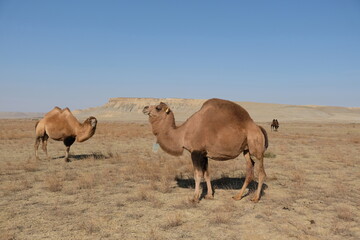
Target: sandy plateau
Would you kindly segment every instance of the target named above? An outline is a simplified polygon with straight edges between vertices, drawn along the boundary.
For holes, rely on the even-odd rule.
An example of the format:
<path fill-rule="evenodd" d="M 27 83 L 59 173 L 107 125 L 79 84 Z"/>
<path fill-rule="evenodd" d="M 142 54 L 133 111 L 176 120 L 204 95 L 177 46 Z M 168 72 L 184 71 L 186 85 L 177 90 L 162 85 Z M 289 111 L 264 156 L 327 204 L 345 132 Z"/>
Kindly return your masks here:
<path fill-rule="evenodd" d="M 250 183 L 248 194 L 240 202 L 231 199 L 241 188 L 245 174 L 245 161 L 242 156 L 225 162 L 209 161 L 215 200 L 201 200 L 199 204 L 188 201 L 193 195 L 194 182 L 190 155 L 186 153 L 179 157 L 172 157 L 161 150 L 153 152 L 154 137 L 147 119 L 141 112 L 143 106 L 164 101 L 171 107 L 179 124 L 200 108 L 204 100 L 176 99 L 114 98 L 101 107 L 73 111 L 80 121 L 92 115 L 98 118 L 98 127 L 94 137 L 83 143 L 75 143 L 71 149 L 71 163 L 64 162 L 64 145 L 51 139 L 48 144 L 50 160 L 40 151 L 40 160 L 35 160 L 34 151 L 36 115 L 0 113 L 0 240 L 46 239 L 256 239 L 360 239 L 360 108 L 312 106 L 301 106 L 240 102 L 256 122 L 267 130 L 270 144 L 264 161 L 267 177 L 261 200 L 256 204 L 250 201 L 257 182 Z M 277 132 L 269 130 L 272 118 L 277 118 L 281 124 Z"/>

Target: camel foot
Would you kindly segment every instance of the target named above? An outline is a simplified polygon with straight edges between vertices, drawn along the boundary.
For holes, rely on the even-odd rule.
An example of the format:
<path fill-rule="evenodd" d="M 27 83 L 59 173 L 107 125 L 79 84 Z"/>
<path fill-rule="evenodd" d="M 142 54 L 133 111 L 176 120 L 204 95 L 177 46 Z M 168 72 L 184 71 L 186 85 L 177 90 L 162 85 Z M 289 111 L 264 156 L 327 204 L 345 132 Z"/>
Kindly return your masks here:
<path fill-rule="evenodd" d="M 252 198 L 251 201 L 254 201 L 252 202 L 257 203 L 259 200 L 260 199 L 256 196 Z"/>
<path fill-rule="evenodd" d="M 189 202 L 194 203 L 199 203 L 200 201 L 199 197 L 195 196 L 191 198 L 189 198 Z"/>
<path fill-rule="evenodd" d="M 72 161 L 68 158 L 63 159 L 66 161 L 64 162 L 70 162 Z"/>
<path fill-rule="evenodd" d="M 214 200 L 214 196 L 209 194 L 207 194 L 207 196 L 206 194 L 204 198 L 208 200 Z"/>
<path fill-rule="evenodd" d="M 236 195 L 232 197 L 234 200 L 241 200 L 242 198 L 242 196 L 240 195 Z"/>

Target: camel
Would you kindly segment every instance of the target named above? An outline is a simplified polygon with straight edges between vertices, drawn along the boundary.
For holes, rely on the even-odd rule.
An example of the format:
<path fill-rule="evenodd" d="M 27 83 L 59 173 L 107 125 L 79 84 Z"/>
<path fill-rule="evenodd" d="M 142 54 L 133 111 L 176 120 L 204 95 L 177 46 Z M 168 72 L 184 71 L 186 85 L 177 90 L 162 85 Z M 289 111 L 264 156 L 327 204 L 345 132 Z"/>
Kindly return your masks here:
<path fill-rule="evenodd" d="M 159 105 L 145 106 L 143 110 L 144 114 L 148 115 L 153 134 L 156 136 L 157 142 L 164 151 L 172 155 L 179 156 L 186 150 L 190 152 L 194 169 L 195 189 L 194 195 L 192 201 L 199 202 L 200 192 L 200 183 L 203 177 L 207 185 L 207 193 L 204 199 L 213 199 L 213 192 L 211 184 L 208 163 L 209 158 L 214 160 L 223 161 L 236 158 L 242 152 L 246 160 L 246 175 L 244 183 L 239 193 L 232 198 L 238 200 L 242 199 L 245 190 L 254 177 L 254 167 L 255 163 L 252 157 L 255 157 L 258 168 L 258 187 L 252 201 L 258 202 L 260 198 L 262 186 L 266 175 L 263 163 L 264 153 L 268 146 L 268 138 L 265 129 L 260 126 L 256 125 L 246 110 L 237 104 L 227 100 L 213 98 L 206 101 L 202 106 L 200 110 L 195 113 L 180 126 L 176 126 L 173 111 L 162 101 Z"/>
<path fill-rule="evenodd" d="M 71 145 L 76 141 L 79 142 L 83 142 L 87 140 L 93 136 L 95 132 L 97 124 L 97 119 L 91 116 L 81 123 L 76 119 L 68 108 L 62 109 L 58 107 L 54 107 L 54 109 L 47 113 L 41 120 L 36 123 L 35 128 L 36 137 L 35 146 L 35 157 L 39 160 L 38 153 L 38 149 L 41 139 L 42 143 L 42 148 L 46 155 L 49 160 L 49 157 L 47 151 L 47 141 L 49 137 L 54 140 L 58 141 L 62 141 L 66 147 L 66 152 L 64 160 L 69 162 L 69 153 Z"/>
<path fill-rule="evenodd" d="M 271 126 L 271 130 L 274 131 L 272 130 L 276 131 L 277 131 L 277 130 L 279 127 L 279 123 L 277 119 L 273 119 Z"/>

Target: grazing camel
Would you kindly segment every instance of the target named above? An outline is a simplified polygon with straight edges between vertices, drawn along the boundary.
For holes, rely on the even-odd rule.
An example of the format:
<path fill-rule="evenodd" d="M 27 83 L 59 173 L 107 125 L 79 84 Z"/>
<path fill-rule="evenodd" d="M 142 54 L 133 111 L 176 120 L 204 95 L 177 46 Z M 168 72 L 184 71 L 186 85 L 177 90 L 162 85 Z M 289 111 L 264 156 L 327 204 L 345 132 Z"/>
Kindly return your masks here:
<path fill-rule="evenodd" d="M 212 199 L 213 196 L 208 165 L 208 158 L 215 160 L 222 161 L 236 158 L 242 152 L 246 160 L 246 178 L 241 190 L 233 199 L 240 200 L 245 190 L 254 177 L 254 162 L 252 157 L 256 157 L 259 174 L 259 179 L 257 191 L 253 199 L 254 202 L 258 202 L 260 198 L 263 182 L 266 176 L 263 164 L 264 153 L 268 146 L 268 138 L 265 129 L 255 124 L 249 115 L 247 111 L 240 106 L 230 101 L 218 99 L 210 99 L 205 102 L 199 111 L 195 113 L 184 123 L 180 126 L 176 126 L 175 121 L 174 114 L 166 104 L 162 102 L 158 105 L 144 107 L 143 113 L 149 116 L 149 121 L 152 127 L 152 131 L 162 149 L 169 154 L 177 156 L 182 154 L 184 149 L 190 152 L 194 168 L 195 190 L 193 200 L 198 203 L 200 195 L 200 181 L 204 176 L 207 186 L 207 192 L 206 199 Z"/>
<path fill-rule="evenodd" d="M 36 123 L 35 128 L 36 137 L 35 146 L 35 155 L 38 160 L 38 149 L 41 139 L 42 143 L 42 148 L 46 155 L 49 160 L 49 157 L 47 151 L 47 141 L 49 137 L 54 140 L 59 141 L 63 141 L 66 148 L 65 161 L 69 162 L 69 153 L 71 145 L 77 140 L 77 142 L 83 142 L 90 138 L 94 135 L 96 129 L 97 123 L 97 119 L 91 116 L 84 121 L 84 123 L 81 123 L 76 119 L 68 108 L 62 109 L 56 107 L 46 114 L 41 120 Z"/>
<path fill-rule="evenodd" d="M 274 131 L 272 130 L 276 131 L 277 131 L 277 130 L 279 127 L 279 123 L 277 119 L 273 119 L 271 126 L 271 130 Z"/>

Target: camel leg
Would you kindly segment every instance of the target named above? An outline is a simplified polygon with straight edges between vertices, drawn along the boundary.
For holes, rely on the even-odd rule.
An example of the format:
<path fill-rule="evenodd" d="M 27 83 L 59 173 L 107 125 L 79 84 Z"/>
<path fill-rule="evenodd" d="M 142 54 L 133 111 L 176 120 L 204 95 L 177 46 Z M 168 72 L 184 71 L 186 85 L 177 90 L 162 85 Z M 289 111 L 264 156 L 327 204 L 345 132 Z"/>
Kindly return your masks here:
<path fill-rule="evenodd" d="M 199 202 L 200 194 L 200 187 L 201 179 L 203 178 L 204 174 L 204 159 L 203 155 L 199 152 L 192 152 L 191 155 L 192 160 L 194 169 L 195 188 L 195 190 L 193 200 L 195 202 Z"/>
<path fill-rule="evenodd" d="M 66 151 L 64 160 L 67 162 L 70 162 L 69 156 L 70 146 L 66 146 Z"/>
<path fill-rule="evenodd" d="M 205 181 L 206 181 L 207 187 L 207 193 L 205 197 L 205 199 L 213 199 L 213 193 L 211 184 L 211 180 L 209 171 L 208 166 L 208 159 L 209 158 L 205 157 L 204 158 L 203 173 Z"/>
<path fill-rule="evenodd" d="M 258 183 L 258 187 L 255 195 L 251 201 L 258 202 L 261 196 L 261 192 L 263 183 L 265 178 L 266 178 L 266 174 L 264 169 L 263 158 L 257 162 L 258 168 L 259 173 L 257 174 L 259 175 L 258 178 L 259 178 Z"/>
<path fill-rule="evenodd" d="M 254 176 L 254 162 L 251 158 L 250 156 L 250 152 L 248 151 L 244 151 L 244 156 L 246 160 L 246 175 L 244 183 L 242 187 L 242 188 L 238 194 L 233 197 L 234 200 L 239 200 L 241 199 L 244 192 L 248 185 L 252 180 Z"/>
<path fill-rule="evenodd" d="M 49 135 L 45 134 L 42 139 L 42 148 L 45 153 L 48 160 L 50 160 L 49 155 L 48 157 L 47 146 L 48 136 Z"/>
<path fill-rule="evenodd" d="M 36 139 L 34 147 L 35 151 L 35 155 L 36 159 L 39 159 L 38 154 L 38 148 L 40 144 L 40 141 L 41 137 L 36 137 Z"/>
<path fill-rule="evenodd" d="M 69 155 L 70 148 L 73 143 L 74 143 L 75 139 L 74 137 L 68 137 L 70 138 L 66 138 L 64 141 L 64 143 L 66 147 L 66 152 L 64 160 L 67 162 L 70 162 Z"/>

